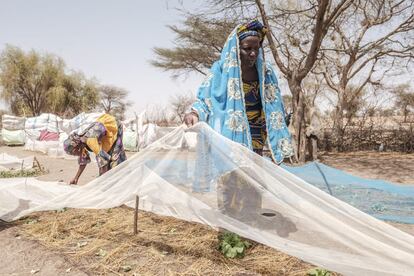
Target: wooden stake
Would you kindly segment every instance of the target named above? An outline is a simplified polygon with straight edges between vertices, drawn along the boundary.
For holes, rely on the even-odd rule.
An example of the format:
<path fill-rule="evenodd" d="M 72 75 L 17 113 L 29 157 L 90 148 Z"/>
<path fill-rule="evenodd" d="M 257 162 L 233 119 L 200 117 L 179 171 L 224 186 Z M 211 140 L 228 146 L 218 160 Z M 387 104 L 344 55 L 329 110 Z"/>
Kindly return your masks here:
<path fill-rule="evenodd" d="M 137 229 L 138 223 L 138 212 L 139 200 L 139 196 L 136 196 L 135 208 L 134 217 L 134 234 L 136 235 L 138 232 L 138 227 Z"/>

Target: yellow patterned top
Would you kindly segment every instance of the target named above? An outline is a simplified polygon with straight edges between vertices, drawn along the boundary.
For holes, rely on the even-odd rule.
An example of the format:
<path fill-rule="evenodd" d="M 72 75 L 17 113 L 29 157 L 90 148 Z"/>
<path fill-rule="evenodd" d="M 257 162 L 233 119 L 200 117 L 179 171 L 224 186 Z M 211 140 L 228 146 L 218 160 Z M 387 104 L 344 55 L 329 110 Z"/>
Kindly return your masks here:
<path fill-rule="evenodd" d="M 246 112 L 249 123 L 252 140 L 253 150 L 260 154 L 266 141 L 267 136 L 266 129 L 265 120 L 260 93 L 259 84 L 257 80 L 252 82 L 243 82 L 243 87 Z"/>

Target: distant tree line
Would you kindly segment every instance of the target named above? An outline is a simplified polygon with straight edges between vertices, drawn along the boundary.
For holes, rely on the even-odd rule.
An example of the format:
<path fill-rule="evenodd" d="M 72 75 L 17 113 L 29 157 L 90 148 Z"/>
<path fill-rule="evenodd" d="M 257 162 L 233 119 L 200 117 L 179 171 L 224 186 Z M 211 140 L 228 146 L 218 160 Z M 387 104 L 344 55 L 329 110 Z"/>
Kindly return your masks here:
<path fill-rule="evenodd" d="M 14 115 L 23 116 L 37 116 L 43 113 L 52 113 L 64 117 L 72 117 L 82 112 L 103 111 L 107 113 L 111 113 L 121 118 L 123 117 L 126 109 L 130 104 L 126 99 L 129 92 L 116 86 L 102 85 L 92 78 L 88 78 L 81 72 L 77 72 L 69 69 L 61 57 L 48 53 L 43 53 L 33 50 L 26 52 L 15 46 L 7 45 L 4 50 L 0 53 L 0 96 L 6 103 L 8 108 Z"/>

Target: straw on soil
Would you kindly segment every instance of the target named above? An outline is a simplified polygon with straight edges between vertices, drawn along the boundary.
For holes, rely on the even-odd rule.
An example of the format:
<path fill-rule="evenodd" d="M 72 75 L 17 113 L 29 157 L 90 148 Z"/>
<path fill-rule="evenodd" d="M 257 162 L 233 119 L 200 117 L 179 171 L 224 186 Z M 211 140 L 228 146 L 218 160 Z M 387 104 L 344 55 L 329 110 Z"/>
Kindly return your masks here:
<path fill-rule="evenodd" d="M 63 253 L 72 264 L 85 271 L 94 275 L 158 275 L 303 275 L 314 266 L 260 244 L 254 243 L 243 259 L 226 259 L 217 249 L 218 243 L 217 238 L 218 232 L 209 227 L 196 223 L 192 223 L 169 217 L 164 217 L 143 211 L 139 211 L 138 227 L 139 231 L 137 235 L 133 235 L 133 210 L 125 207 L 103 210 L 78 210 L 72 209 L 55 212 L 44 212 L 35 214 L 22 220 L 22 234 L 28 238 L 37 240 L 45 246 Z"/>

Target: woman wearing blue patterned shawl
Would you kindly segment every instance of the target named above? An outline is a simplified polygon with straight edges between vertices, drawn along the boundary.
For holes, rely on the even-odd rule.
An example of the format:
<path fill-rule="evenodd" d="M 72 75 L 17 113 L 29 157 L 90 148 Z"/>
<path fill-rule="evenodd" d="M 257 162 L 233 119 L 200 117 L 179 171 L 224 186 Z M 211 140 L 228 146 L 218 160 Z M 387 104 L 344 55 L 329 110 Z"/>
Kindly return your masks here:
<path fill-rule="evenodd" d="M 293 149 L 291 145 L 291 138 L 285 122 L 285 114 L 276 74 L 270 65 L 264 62 L 262 43 L 267 29 L 259 21 L 255 20 L 247 24 L 239 25 L 231 32 L 224 46 L 219 60 L 214 63 L 207 77 L 199 89 L 196 102 L 192 106 L 192 111 L 185 116 L 186 125 L 192 125 L 199 121 L 205 121 L 215 130 L 224 136 L 249 148 L 262 156 L 264 144 L 268 146 L 274 161 L 279 164 L 285 158 L 293 155 Z"/>

